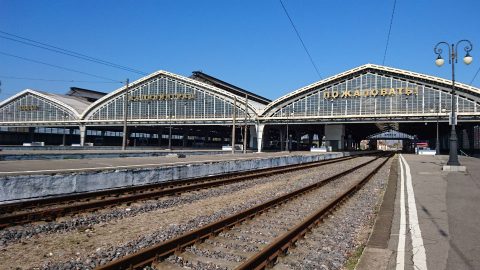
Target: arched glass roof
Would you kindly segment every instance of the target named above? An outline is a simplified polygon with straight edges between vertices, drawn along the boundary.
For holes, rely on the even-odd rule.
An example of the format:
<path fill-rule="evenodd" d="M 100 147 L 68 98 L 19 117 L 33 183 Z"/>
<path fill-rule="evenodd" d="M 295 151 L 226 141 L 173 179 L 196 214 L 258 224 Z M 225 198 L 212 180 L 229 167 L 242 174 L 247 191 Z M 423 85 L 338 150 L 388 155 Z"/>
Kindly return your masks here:
<path fill-rule="evenodd" d="M 301 88 L 275 100 L 268 105 L 262 114 L 262 118 L 268 122 L 278 118 L 284 119 L 288 118 L 300 120 L 331 119 L 372 118 L 407 117 L 435 115 L 439 112 L 451 112 L 451 81 L 417 73 L 375 65 L 368 64 Z M 457 111 L 459 115 L 475 115 L 480 114 L 480 89 L 475 88 L 458 82 L 456 86 L 457 92 Z"/>
<path fill-rule="evenodd" d="M 160 123 L 164 122 L 185 120 L 214 121 L 231 121 L 233 114 L 233 107 L 235 102 L 237 107 L 236 118 L 243 118 L 245 109 L 245 97 L 241 97 L 232 93 L 204 83 L 188 78 L 164 71 L 159 71 L 136 81 L 129 85 L 127 95 L 125 86 L 118 89 L 98 100 L 85 110 L 82 116 L 83 120 L 91 122 L 114 122 L 123 121 L 124 115 L 124 101 L 128 99 L 128 112 L 127 117 L 128 121 Z M 248 118 L 252 119 L 256 116 L 258 108 L 254 107 L 253 101 L 248 102 Z"/>
<path fill-rule="evenodd" d="M 46 93 L 29 89 L 27 89 L 19 93 L 0 103 L 0 122 L 11 124 L 11 125 L 29 123 L 40 123 L 43 125 L 54 122 L 64 122 L 79 121 L 81 112 L 88 107 L 89 103 L 78 98 Z"/>

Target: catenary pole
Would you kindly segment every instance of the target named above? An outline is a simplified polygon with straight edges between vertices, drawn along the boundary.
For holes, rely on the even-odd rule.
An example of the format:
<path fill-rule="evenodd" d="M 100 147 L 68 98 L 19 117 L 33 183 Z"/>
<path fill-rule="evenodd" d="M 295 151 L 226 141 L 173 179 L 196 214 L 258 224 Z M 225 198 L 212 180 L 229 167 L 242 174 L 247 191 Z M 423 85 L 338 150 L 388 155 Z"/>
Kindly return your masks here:
<path fill-rule="evenodd" d="M 126 82 L 125 92 L 124 99 L 124 110 L 123 129 L 123 135 L 122 146 L 122 150 L 126 150 L 127 144 L 127 126 L 128 108 L 128 103 L 129 99 L 128 96 L 129 84 L 129 80 L 127 77 Z"/>
<path fill-rule="evenodd" d="M 233 113 L 233 117 L 232 134 L 232 140 L 231 144 L 232 148 L 232 154 L 236 153 L 235 152 L 235 136 L 236 118 L 236 108 L 237 100 L 235 96 L 234 98 Z"/>
<path fill-rule="evenodd" d="M 245 97 L 245 110 L 244 127 L 243 144 L 243 153 L 246 154 L 247 152 L 247 124 L 248 106 L 248 94 L 246 94 Z"/>

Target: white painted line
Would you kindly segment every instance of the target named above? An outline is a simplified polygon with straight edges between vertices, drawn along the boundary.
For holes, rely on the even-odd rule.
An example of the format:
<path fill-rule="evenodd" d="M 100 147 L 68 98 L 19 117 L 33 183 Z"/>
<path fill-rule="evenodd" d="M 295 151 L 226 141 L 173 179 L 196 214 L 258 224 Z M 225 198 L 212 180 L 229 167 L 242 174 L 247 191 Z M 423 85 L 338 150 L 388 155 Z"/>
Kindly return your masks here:
<path fill-rule="evenodd" d="M 401 159 L 399 159 L 401 175 L 400 176 L 401 183 L 400 188 L 400 219 L 399 238 L 397 247 L 396 266 L 396 270 L 405 270 L 405 251 L 406 225 L 405 204 L 405 198 L 404 169 L 403 162 L 402 164 Z"/>
<path fill-rule="evenodd" d="M 120 165 L 116 166 L 112 165 L 108 167 L 90 167 L 67 169 L 58 169 L 44 170 L 22 171 L 14 171 L 0 172 L 0 174 L 11 174 L 40 173 L 52 173 L 75 172 L 81 172 L 87 170 L 107 170 L 118 169 L 141 168 L 147 168 L 153 166 L 157 167 L 160 166 L 181 165 L 184 164 L 193 164 L 215 162 L 227 161 L 246 160 L 258 160 L 270 158 L 284 157 L 288 157 L 292 155 L 279 155 L 281 156 L 259 157 L 247 157 L 227 160 L 223 159 L 213 160 L 191 161 L 182 162 L 164 163 L 143 164 L 133 165 Z"/>
<path fill-rule="evenodd" d="M 409 228 L 412 242 L 412 246 L 413 260 L 414 268 L 420 270 L 427 270 L 426 254 L 419 223 L 418 218 L 415 197 L 412 180 L 410 168 L 407 162 L 404 157 L 400 155 L 401 158 L 404 163 L 405 167 L 406 183 L 406 188 L 408 196 Z"/>

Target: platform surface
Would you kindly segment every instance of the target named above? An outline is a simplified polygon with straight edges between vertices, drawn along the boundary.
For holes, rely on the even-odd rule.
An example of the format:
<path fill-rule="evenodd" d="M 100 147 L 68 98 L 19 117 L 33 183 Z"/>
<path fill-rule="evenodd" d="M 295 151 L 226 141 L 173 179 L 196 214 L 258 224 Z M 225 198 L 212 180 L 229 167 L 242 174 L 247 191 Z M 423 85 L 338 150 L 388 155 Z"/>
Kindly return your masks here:
<path fill-rule="evenodd" d="M 394 212 L 390 232 L 385 238 L 385 248 L 368 244 L 356 269 L 398 269 L 480 269 L 480 159 L 460 157 L 460 163 L 468 168 L 466 172 L 448 172 L 442 171 L 442 166 L 448 161 L 448 156 L 423 156 L 402 154 L 398 161 L 403 160 L 402 165 L 398 167 L 398 176 L 394 204 Z"/>
<path fill-rule="evenodd" d="M 127 148 L 127 150 L 115 149 L 106 149 L 100 146 L 100 147 L 81 148 L 55 149 L 54 150 L 48 149 L 43 150 L 38 148 L 32 149 L 26 147 L 23 149 L 13 149 L 5 148 L 0 151 L 0 156 L 11 155 L 36 155 L 69 154 L 123 154 L 146 153 L 159 153 L 180 152 L 218 152 L 222 150 L 218 149 L 217 150 L 211 149 L 196 149 L 192 148 L 176 149 L 172 149 L 172 151 L 166 149 L 138 147 L 139 148 L 131 147 Z"/>
<path fill-rule="evenodd" d="M 288 153 L 284 152 L 262 153 L 249 153 L 245 154 L 241 153 L 231 154 L 207 155 L 188 155 L 184 158 L 168 157 L 164 156 L 148 157 L 135 157 L 107 158 L 66 159 L 64 160 L 59 159 L 49 160 L 27 160 L 5 161 L 0 161 L 0 176 L 42 174 L 70 173 L 75 172 L 108 170 L 121 169 L 142 168 L 175 165 L 212 162 L 230 160 L 255 159 L 274 157 L 301 155 L 314 155 L 333 154 L 336 152 L 323 153 L 299 152 Z"/>

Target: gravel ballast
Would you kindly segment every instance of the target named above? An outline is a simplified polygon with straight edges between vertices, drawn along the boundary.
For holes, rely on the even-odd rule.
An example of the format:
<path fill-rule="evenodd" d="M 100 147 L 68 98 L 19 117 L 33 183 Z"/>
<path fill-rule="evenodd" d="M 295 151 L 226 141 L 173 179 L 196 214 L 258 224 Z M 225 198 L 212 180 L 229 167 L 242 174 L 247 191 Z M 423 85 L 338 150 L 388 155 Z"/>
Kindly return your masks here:
<path fill-rule="evenodd" d="M 296 243 L 296 248 L 292 248 L 287 252 L 287 256 L 280 258 L 274 269 L 308 269 L 320 269 L 325 270 L 342 269 L 352 254 L 355 254 L 356 250 L 364 246 L 371 231 L 376 215 L 376 210 L 379 204 L 388 181 L 391 159 L 363 188 L 354 195 L 341 207 L 316 227 L 302 239 Z"/>
<path fill-rule="evenodd" d="M 225 245 L 225 242 L 229 243 L 236 242 L 256 247 L 260 250 L 269 244 L 277 237 L 287 232 L 301 221 L 314 212 L 324 207 L 342 193 L 348 190 L 352 185 L 357 183 L 375 167 L 379 165 L 384 159 L 382 159 L 358 169 L 355 173 L 345 176 L 317 189 L 311 191 L 286 203 L 270 209 L 261 215 L 240 224 L 225 232 L 221 232 L 218 237 L 210 238 L 208 247 L 202 244 L 189 248 L 183 253 L 170 256 L 165 263 L 158 264 L 157 269 L 163 269 L 167 265 L 175 264 L 180 267 L 190 267 L 195 266 L 194 269 L 199 269 L 206 264 L 210 266 L 215 265 L 216 269 L 234 269 L 249 257 L 254 256 L 254 251 L 244 257 L 245 250 L 237 250 L 236 247 L 229 247 Z M 351 222 L 347 218 L 346 222 Z M 217 250 L 221 247 L 221 251 Z"/>
<path fill-rule="evenodd" d="M 362 157 L 329 166 L 325 166 L 274 176 L 257 179 L 195 192 L 182 194 L 177 197 L 170 197 L 154 201 L 149 201 L 138 203 L 128 207 L 117 207 L 112 210 L 69 218 L 63 221 L 17 227 L 0 232 L 0 246 L 2 250 L 0 260 L 12 262 L 19 259 L 14 257 L 19 249 L 28 250 L 29 246 L 39 254 L 25 254 L 20 259 L 28 267 L 38 267 L 46 269 L 89 269 L 112 260 L 134 252 L 140 248 L 152 245 L 166 240 L 262 202 L 290 191 L 328 177 L 348 168 L 358 165 L 371 159 L 371 157 Z M 79 243 L 70 245 L 59 245 L 79 235 L 85 236 L 90 244 Z M 113 240 L 107 235 L 102 236 L 101 232 L 111 230 Z M 132 230 L 137 226 L 142 226 L 142 222 L 146 224 L 142 230 Z M 126 226 L 126 230 L 117 230 L 122 223 Z M 148 222 L 153 219 L 159 221 L 150 226 Z M 202 205 L 208 202 L 212 203 L 208 208 Z M 176 218 L 170 222 L 169 218 L 175 214 Z M 217 202 L 221 200 L 223 204 Z M 128 228 L 131 224 L 132 229 Z"/>

